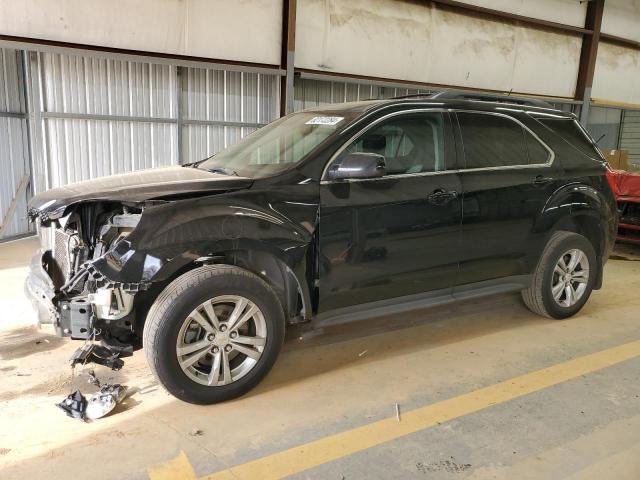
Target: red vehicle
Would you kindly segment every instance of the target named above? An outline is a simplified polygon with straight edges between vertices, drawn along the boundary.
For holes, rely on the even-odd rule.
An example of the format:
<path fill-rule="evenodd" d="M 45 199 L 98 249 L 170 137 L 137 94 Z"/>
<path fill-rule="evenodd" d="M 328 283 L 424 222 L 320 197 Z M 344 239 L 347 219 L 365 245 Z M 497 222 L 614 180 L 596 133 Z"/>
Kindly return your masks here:
<path fill-rule="evenodd" d="M 607 173 L 607 177 L 617 202 L 619 214 L 619 224 L 617 236 L 618 241 L 635 243 L 640 244 L 640 173 L 634 173 L 621 170 L 616 170 L 608 169 Z"/>

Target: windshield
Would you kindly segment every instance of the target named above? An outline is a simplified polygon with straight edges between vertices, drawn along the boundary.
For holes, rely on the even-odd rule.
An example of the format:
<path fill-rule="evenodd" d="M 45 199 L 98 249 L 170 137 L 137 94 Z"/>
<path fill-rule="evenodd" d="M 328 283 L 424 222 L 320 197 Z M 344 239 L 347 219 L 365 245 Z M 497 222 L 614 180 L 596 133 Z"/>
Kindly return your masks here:
<path fill-rule="evenodd" d="M 307 154 L 338 129 L 343 127 L 357 115 L 351 112 L 300 112 L 283 117 L 256 131 L 233 146 L 221 151 L 197 164 L 197 168 L 233 175 L 253 178 L 268 177 L 290 168 L 295 164 L 301 161 Z"/>

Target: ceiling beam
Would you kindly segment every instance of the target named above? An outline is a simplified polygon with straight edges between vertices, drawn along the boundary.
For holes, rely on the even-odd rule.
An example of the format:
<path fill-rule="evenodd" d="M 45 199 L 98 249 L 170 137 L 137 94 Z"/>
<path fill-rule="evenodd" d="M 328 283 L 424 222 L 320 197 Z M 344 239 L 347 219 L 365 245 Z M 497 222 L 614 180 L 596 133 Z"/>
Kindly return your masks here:
<path fill-rule="evenodd" d="M 559 32 L 568 34 L 572 33 L 574 34 L 591 35 L 594 31 L 586 25 L 585 28 L 536 18 L 502 11 L 470 4 L 454 0 L 426 0 L 430 3 L 441 6 L 448 7 L 461 13 L 471 14 L 475 14 L 496 20 L 506 20 L 534 27 L 540 27 Z"/>
<path fill-rule="evenodd" d="M 605 33 L 600 33 L 600 41 L 617 45 L 624 47 L 631 48 L 636 50 L 640 50 L 640 42 L 633 40 Z"/>

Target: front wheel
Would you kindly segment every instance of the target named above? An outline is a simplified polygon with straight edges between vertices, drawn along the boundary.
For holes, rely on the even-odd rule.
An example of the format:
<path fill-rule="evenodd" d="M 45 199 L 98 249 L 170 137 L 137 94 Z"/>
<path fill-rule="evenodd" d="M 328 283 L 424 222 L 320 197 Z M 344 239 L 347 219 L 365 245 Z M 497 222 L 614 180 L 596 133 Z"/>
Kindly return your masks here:
<path fill-rule="evenodd" d="M 166 389 L 179 399 L 195 404 L 211 404 L 235 398 L 247 392 L 261 381 L 274 364 L 284 339 L 284 317 L 279 300 L 271 288 L 255 274 L 239 268 L 228 266 L 204 266 L 185 273 L 166 287 L 150 310 L 144 330 L 144 348 L 151 370 Z"/>
<path fill-rule="evenodd" d="M 572 232 L 561 231 L 554 234 L 547 245 L 539 261 L 530 287 L 522 292 L 522 297 L 527 307 L 533 312 L 546 317 L 557 319 L 563 319 L 574 315 L 582 308 L 590 296 L 599 268 L 595 251 L 591 243 L 586 237 Z"/>

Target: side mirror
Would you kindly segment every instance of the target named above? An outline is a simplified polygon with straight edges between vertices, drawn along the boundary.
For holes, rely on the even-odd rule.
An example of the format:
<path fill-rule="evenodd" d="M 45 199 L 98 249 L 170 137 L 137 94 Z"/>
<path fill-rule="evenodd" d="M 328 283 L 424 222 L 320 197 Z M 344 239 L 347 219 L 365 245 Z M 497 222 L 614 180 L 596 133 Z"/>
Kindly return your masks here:
<path fill-rule="evenodd" d="M 386 172 L 385 157 L 375 153 L 351 153 L 344 158 L 342 162 L 331 167 L 327 173 L 327 177 L 332 180 L 378 178 L 384 176 Z"/>

